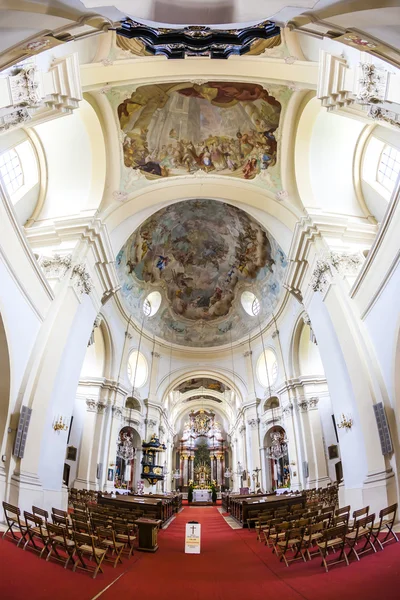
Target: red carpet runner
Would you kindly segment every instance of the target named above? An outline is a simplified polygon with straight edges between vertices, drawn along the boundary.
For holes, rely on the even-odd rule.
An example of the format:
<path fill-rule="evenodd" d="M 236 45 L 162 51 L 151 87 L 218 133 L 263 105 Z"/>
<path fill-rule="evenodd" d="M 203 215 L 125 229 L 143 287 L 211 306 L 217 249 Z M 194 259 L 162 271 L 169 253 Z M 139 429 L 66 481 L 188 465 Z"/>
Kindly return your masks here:
<path fill-rule="evenodd" d="M 102 600 L 141 598 L 171 598 L 175 600 L 265 600 L 269 598 L 292 600 L 397 600 L 400 596 L 400 543 L 387 546 L 384 551 L 373 555 L 364 555 L 359 563 L 353 561 L 349 567 L 339 565 L 326 574 L 315 557 L 311 563 L 295 562 L 288 568 L 278 561 L 264 545 L 257 542 L 255 532 L 246 530 L 231 530 L 215 507 L 195 508 L 186 507 L 169 527 L 159 535 L 159 551 L 155 554 L 135 553 L 134 558 L 115 569 L 108 564 L 104 568 L 104 575 L 100 574 L 94 582 L 87 573 L 66 571 L 58 564 L 44 562 L 31 552 L 24 552 L 10 541 L 0 541 L 0 599 L 5 600 L 48 600 L 91 600 L 97 596 Z M 200 555 L 184 555 L 185 523 L 192 520 L 202 523 L 202 550 Z"/>

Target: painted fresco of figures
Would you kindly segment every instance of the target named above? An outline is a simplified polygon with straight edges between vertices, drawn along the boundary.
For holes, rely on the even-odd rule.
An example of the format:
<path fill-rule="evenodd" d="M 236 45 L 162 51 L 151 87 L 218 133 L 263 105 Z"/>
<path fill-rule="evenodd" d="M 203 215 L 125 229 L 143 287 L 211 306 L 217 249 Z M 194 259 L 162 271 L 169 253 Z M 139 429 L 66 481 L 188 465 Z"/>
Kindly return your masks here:
<path fill-rule="evenodd" d="M 123 149 L 125 167 L 142 170 L 149 176 L 161 177 L 191 173 L 200 169 L 207 173 L 214 172 L 250 179 L 262 171 L 275 165 L 277 161 L 277 143 L 275 133 L 279 125 L 281 113 L 281 103 L 261 85 L 248 83 L 228 82 L 209 82 L 202 85 L 188 83 L 141 86 L 120 104 L 117 111 L 121 129 L 124 134 Z"/>

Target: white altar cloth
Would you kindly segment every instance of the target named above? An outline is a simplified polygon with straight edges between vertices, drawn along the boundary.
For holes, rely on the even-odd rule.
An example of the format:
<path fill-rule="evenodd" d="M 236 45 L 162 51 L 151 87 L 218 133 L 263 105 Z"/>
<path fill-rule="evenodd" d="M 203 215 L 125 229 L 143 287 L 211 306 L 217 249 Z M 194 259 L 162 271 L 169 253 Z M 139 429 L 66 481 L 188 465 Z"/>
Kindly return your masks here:
<path fill-rule="evenodd" d="M 193 501 L 196 502 L 206 502 L 211 501 L 211 492 L 208 490 L 195 489 L 194 491 L 193 489 Z"/>

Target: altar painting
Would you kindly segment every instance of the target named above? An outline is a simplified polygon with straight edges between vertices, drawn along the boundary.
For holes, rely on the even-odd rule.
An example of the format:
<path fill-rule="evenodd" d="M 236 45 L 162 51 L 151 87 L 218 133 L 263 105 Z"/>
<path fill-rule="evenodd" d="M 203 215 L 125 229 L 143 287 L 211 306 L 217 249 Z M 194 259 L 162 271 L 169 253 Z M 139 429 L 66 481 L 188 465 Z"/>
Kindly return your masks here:
<path fill-rule="evenodd" d="M 116 109 L 123 138 L 123 159 L 126 167 L 143 172 L 149 177 L 163 177 L 192 174 L 198 171 L 235 176 L 245 179 L 252 179 L 259 173 L 275 166 L 278 158 L 276 133 L 280 123 L 281 103 L 260 84 L 231 82 L 185 83 L 140 86 L 121 102 Z"/>

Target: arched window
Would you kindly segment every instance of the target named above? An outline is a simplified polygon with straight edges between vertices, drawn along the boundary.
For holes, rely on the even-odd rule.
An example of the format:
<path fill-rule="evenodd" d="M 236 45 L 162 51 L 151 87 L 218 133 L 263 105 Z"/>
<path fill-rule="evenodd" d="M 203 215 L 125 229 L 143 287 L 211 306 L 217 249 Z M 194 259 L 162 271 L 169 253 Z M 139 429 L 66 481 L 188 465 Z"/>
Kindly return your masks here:
<path fill-rule="evenodd" d="M 261 385 L 267 389 L 270 384 L 271 386 L 277 381 L 278 371 L 278 365 L 277 361 L 276 356 L 272 349 L 267 348 L 260 356 L 257 362 L 257 366 L 256 370 L 258 379 Z"/>
<path fill-rule="evenodd" d="M 148 369 L 147 362 L 143 354 L 137 351 L 134 351 L 129 355 L 127 369 L 129 379 L 131 384 L 134 388 L 138 388 L 142 387 L 146 382 L 148 374 Z"/>
<path fill-rule="evenodd" d="M 382 152 L 377 173 L 377 181 L 382 184 L 385 188 L 391 192 L 393 191 L 397 178 L 400 172 L 400 151 L 389 145 L 385 145 Z"/>
<path fill-rule="evenodd" d="M 24 184 L 24 180 L 21 162 L 16 150 L 14 148 L 5 152 L 0 155 L 0 172 L 2 180 L 10 197 Z"/>

